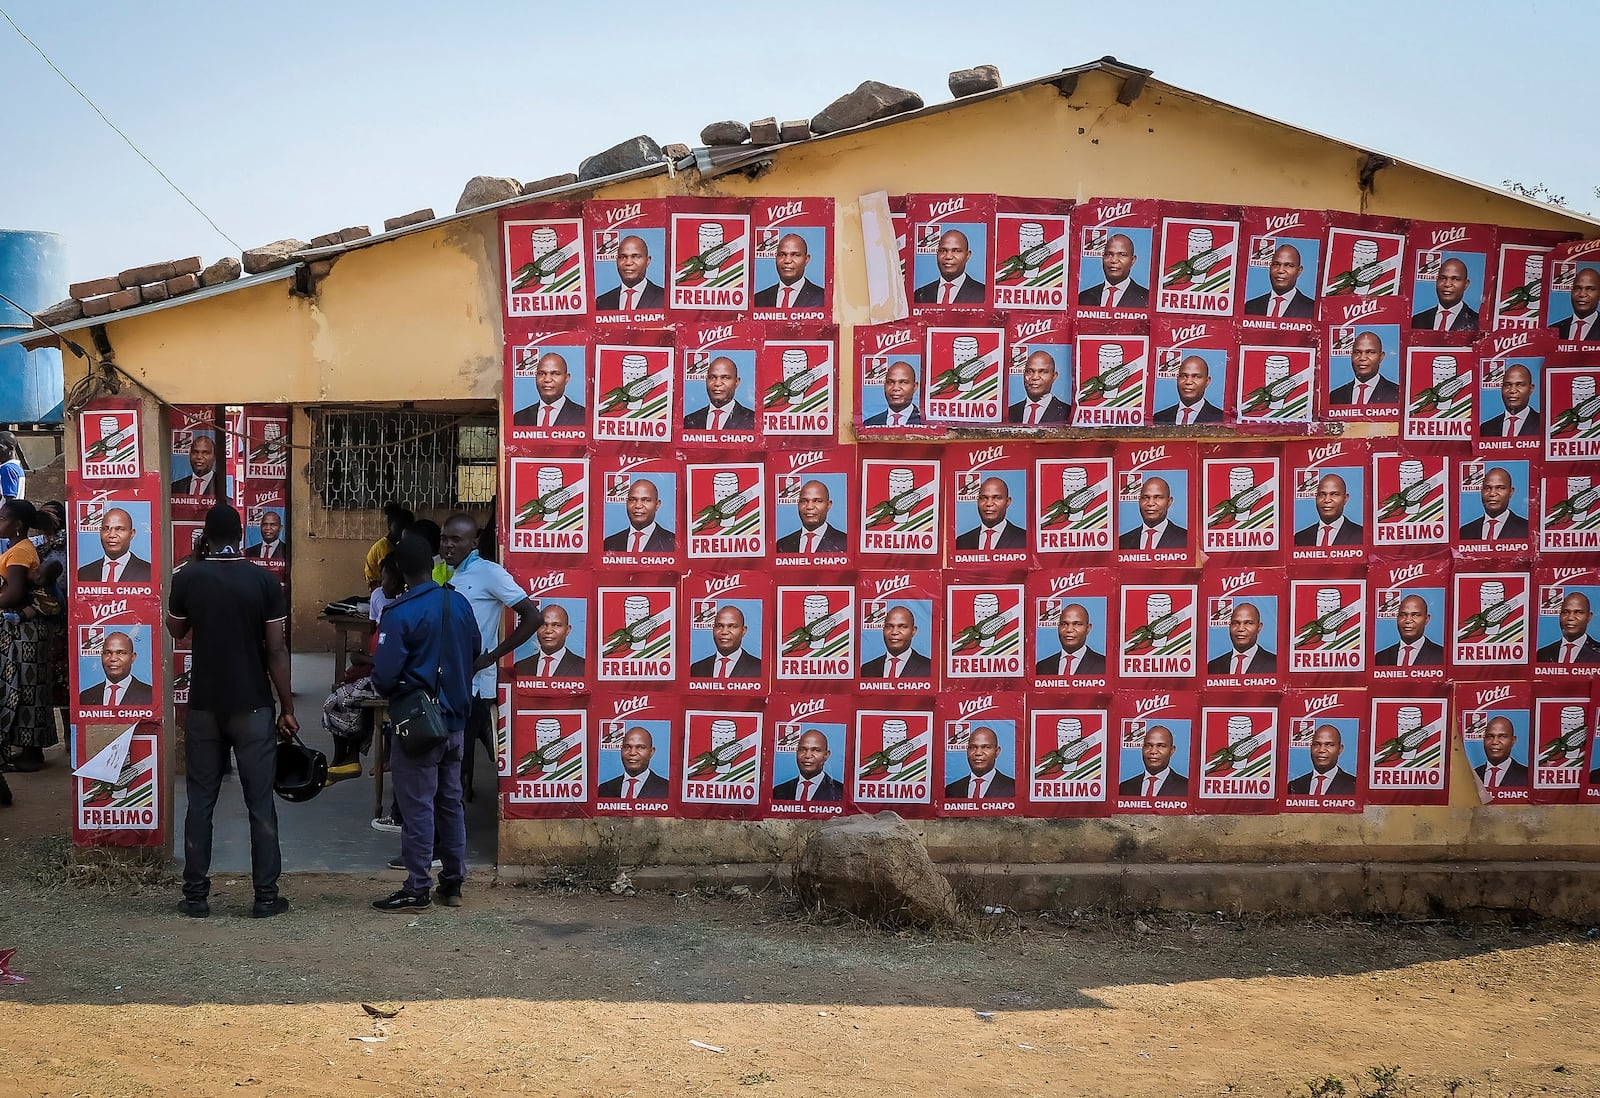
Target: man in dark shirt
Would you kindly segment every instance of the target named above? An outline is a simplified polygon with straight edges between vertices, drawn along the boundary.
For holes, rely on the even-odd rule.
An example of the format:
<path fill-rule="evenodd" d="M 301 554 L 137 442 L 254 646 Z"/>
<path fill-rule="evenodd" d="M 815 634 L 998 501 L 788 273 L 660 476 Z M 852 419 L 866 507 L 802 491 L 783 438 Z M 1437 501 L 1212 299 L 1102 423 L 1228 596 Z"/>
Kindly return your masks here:
<path fill-rule="evenodd" d="M 207 511 L 201 543 L 190 562 L 173 576 L 166 625 L 174 639 L 194 635 L 185 747 L 187 803 L 185 823 L 182 914 L 198 918 L 208 916 L 213 815 L 229 748 L 233 752 L 250 823 L 255 918 L 281 915 L 290 905 L 277 889 L 282 866 L 273 789 L 276 767 L 276 742 L 299 731 L 289 679 L 289 657 L 285 634 L 287 612 L 281 585 L 269 572 L 241 556 L 242 521 L 237 510 L 221 503 Z M 273 691 L 278 698 L 279 714 L 274 722 Z"/>
<path fill-rule="evenodd" d="M 395 699 L 423 689 L 436 698 L 450 736 L 427 752 L 413 757 L 397 746 L 391 755 L 392 779 L 402 814 L 402 857 L 408 874 L 404 887 L 372 905 L 383 912 L 430 908 L 432 887 L 431 862 L 436 852 L 442 863 L 438 894 L 445 906 L 460 906 L 465 869 L 466 834 L 462 795 L 462 762 L 466 727 L 472 708 L 473 665 L 482 647 L 472 605 L 461 593 L 432 581 L 433 559 L 429 544 L 414 534 L 405 535 L 395 553 L 408 589 L 385 607 L 374 657 L 372 682 L 380 694 Z"/>

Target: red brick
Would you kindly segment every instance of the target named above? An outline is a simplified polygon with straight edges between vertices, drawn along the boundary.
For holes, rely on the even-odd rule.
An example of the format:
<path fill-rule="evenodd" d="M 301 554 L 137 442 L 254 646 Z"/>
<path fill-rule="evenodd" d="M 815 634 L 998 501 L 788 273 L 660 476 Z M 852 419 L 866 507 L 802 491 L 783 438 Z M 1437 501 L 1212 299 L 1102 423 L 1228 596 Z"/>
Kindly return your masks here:
<path fill-rule="evenodd" d="M 185 273 L 166 281 L 165 286 L 169 297 L 176 296 L 194 291 L 200 287 L 200 281 L 198 273 Z"/>
<path fill-rule="evenodd" d="M 142 301 L 142 295 L 138 286 L 133 286 L 119 291 L 106 297 L 112 311 L 127 309 L 139 305 Z"/>
<path fill-rule="evenodd" d="M 70 285 L 68 293 L 71 297 L 83 300 L 115 292 L 123 288 L 119 280 L 115 277 L 107 277 Z"/>
<path fill-rule="evenodd" d="M 105 315 L 111 312 L 113 308 L 110 302 L 110 295 L 89 298 L 83 302 L 83 314 L 87 318 Z"/>

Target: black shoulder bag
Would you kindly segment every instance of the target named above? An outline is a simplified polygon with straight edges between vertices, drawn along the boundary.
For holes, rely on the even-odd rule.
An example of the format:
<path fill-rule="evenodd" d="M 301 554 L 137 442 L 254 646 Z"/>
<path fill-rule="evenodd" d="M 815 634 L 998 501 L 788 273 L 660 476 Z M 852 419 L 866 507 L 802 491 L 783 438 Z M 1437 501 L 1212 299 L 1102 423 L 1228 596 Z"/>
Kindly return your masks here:
<path fill-rule="evenodd" d="M 420 757 L 448 741 L 449 733 L 437 697 L 440 692 L 445 646 L 448 642 L 447 626 L 450 610 L 449 589 L 440 587 L 443 603 L 440 633 L 439 660 L 432 692 L 422 689 L 414 690 L 395 699 L 390 706 L 394 741 L 408 757 Z"/>

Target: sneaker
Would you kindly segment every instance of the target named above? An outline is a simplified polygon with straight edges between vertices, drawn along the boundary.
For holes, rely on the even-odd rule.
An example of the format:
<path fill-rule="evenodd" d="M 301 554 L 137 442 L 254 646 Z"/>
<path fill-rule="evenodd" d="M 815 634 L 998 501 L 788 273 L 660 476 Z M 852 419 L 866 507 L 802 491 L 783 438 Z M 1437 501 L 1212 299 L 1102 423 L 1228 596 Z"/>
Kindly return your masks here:
<path fill-rule="evenodd" d="M 462 882 L 446 883 L 442 882 L 435 891 L 435 895 L 441 905 L 451 907 L 460 907 L 462 903 Z"/>
<path fill-rule="evenodd" d="M 431 900 L 428 893 L 413 894 L 402 889 L 383 899 L 374 901 L 372 905 L 377 910 L 394 912 L 410 910 L 421 910 L 431 907 Z"/>
<path fill-rule="evenodd" d="M 402 857 L 396 856 L 387 862 L 387 867 L 394 870 L 404 871 L 408 868 Z M 436 858 L 432 860 L 430 868 L 434 870 L 442 869 L 443 865 L 442 860 Z"/>
<path fill-rule="evenodd" d="M 204 898 L 197 899 L 183 898 L 177 905 L 177 909 L 180 914 L 193 918 L 206 918 L 210 912 L 208 900 Z"/>
<path fill-rule="evenodd" d="M 375 817 L 371 822 L 371 826 L 375 831 L 394 833 L 400 833 L 403 829 L 400 821 L 391 816 Z"/>
<path fill-rule="evenodd" d="M 268 918 L 285 913 L 289 908 L 289 902 L 286 897 L 281 895 L 269 901 L 263 901 L 259 900 L 254 903 L 252 910 L 252 916 L 259 919 Z"/>

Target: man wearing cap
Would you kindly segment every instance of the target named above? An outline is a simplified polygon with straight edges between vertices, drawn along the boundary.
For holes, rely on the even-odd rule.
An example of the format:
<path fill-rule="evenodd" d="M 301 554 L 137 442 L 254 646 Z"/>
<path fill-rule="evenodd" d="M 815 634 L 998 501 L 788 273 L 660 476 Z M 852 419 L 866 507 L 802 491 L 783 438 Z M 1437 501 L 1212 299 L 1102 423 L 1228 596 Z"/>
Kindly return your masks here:
<path fill-rule="evenodd" d="M 390 756 L 394 790 L 403 818 L 401 845 L 407 876 L 402 888 L 372 904 L 375 909 L 393 912 L 430 908 L 433 889 L 431 863 L 436 853 L 442 864 L 437 897 L 445 906 L 459 906 L 465 872 L 466 834 L 462 795 L 462 763 L 467 725 L 475 707 L 473 692 L 474 661 L 481 649 L 479 626 L 471 602 L 458 591 L 434 583 L 432 549 L 420 535 L 407 533 L 394 553 L 408 589 L 385 607 L 373 660 L 372 683 L 379 693 L 394 700 L 422 689 L 435 698 L 449 734 L 446 741 L 415 757 L 396 745 Z"/>
<path fill-rule="evenodd" d="M 233 754 L 250 823 L 254 918 L 266 918 L 286 912 L 289 901 L 278 892 L 282 866 L 273 790 L 277 739 L 297 734 L 286 634 L 287 611 L 281 584 L 267 571 L 240 554 L 243 527 L 238 511 L 226 504 L 216 504 L 206 514 L 202 539 L 189 563 L 173 574 L 165 627 L 176 640 L 192 636 L 192 660 L 185 742 L 187 808 L 185 821 L 182 914 L 196 918 L 208 916 L 213 815 L 228 754 Z M 279 704 L 274 722 L 273 693 Z"/>

